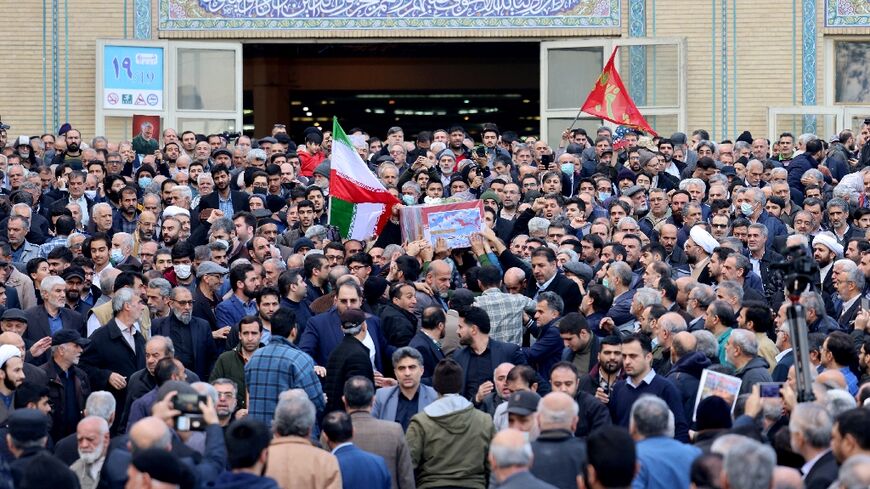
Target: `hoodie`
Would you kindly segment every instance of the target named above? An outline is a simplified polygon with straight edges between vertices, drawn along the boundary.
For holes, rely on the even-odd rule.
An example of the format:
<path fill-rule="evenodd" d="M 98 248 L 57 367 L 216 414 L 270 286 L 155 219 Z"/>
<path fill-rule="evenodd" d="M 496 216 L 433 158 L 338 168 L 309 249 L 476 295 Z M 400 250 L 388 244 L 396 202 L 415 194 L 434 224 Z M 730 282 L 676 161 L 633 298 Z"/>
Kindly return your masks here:
<path fill-rule="evenodd" d="M 711 366 L 711 361 L 701 352 L 696 351 L 688 354 L 679 359 L 672 367 L 666 378 L 672 382 L 678 389 L 681 395 L 684 408 L 684 414 L 688 421 L 693 417 L 696 397 L 699 386 L 700 380 L 703 370 Z"/>
<path fill-rule="evenodd" d="M 210 489 L 278 489 L 279 487 L 275 480 L 269 477 L 258 476 L 248 473 L 236 473 L 229 471 L 225 471 L 215 480 L 205 486 Z"/>
<path fill-rule="evenodd" d="M 474 408 L 470 401 L 457 394 L 447 394 L 425 407 L 423 411 L 412 418 L 406 434 L 419 489 L 447 486 L 460 486 L 479 489 L 486 489 L 489 469 L 486 459 L 489 445 L 495 431 L 492 420 L 489 415 Z"/>

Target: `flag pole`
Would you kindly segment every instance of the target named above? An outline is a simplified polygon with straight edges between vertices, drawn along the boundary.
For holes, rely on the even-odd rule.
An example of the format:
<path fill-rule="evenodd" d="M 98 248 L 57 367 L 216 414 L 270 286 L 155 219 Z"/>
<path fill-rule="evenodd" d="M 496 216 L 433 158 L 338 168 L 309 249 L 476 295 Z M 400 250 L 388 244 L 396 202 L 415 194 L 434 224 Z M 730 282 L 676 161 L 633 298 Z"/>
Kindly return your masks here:
<path fill-rule="evenodd" d="M 580 116 L 582 112 L 582 106 L 581 108 L 576 115 L 570 126 L 567 130 L 568 131 L 574 130 L 573 129 Z"/>

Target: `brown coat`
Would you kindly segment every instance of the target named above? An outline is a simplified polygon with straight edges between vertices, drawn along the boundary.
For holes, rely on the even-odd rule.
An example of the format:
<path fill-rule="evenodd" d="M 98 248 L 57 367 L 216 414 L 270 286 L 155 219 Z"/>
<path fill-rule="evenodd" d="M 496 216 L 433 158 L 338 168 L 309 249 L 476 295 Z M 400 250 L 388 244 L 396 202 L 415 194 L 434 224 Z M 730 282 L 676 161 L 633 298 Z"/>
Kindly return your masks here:
<path fill-rule="evenodd" d="M 308 439 L 296 436 L 278 436 L 273 439 L 270 445 L 269 450 L 267 471 L 265 475 L 274 479 L 282 489 L 308 488 L 313 489 L 342 489 L 342 481 L 338 461 L 336 457 L 327 451 L 313 446 Z"/>
<path fill-rule="evenodd" d="M 356 411 L 351 414 L 353 429 L 353 442 L 360 449 L 383 457 L 392 478 L 392 489 L 414 489 L 415 481 L 412 462 L 409 449 L 401 425 L 394 422 L 379 420 L 371 416 L 370 412 Z"/>

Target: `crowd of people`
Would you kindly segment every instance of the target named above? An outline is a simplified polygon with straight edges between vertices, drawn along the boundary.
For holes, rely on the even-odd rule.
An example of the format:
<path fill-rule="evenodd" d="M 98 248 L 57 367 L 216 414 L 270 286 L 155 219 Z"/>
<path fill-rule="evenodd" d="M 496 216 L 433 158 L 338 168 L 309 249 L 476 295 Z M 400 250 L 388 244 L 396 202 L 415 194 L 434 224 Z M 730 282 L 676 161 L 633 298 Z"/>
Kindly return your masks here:
<path fill-rule="evenodd" d="M 867 488 L 870 480 L 870 120 L 856 133 L 846 130 L 831 139 L 784 133 L 774 142 L 743 132 L 737 139 L 712 142 L 706 130 L 651 137 L 627 128 L 565 131 L 557 147 L 486 124 L 473 134 L 459 125 L 407 137 L 400 127 L 389 128 L 382 139 L 357 127 L 346 132 L 360 160 L 398 200 L 386 225 L 368 240 L 346 239 L 329 221 L 332 133 L 309 127 L 294 141 L 282 123 L 260 138 L 162 130 L 147 124 L 132 142 L 89 136 L 66 123 L 57 133 L 9 138 L 10 129 L 0 129 L 0 418 L 0 489 L 13 488 L 490 488 Z M 482 200 L 485 222 L 466 248 L 449 248 L 443 240 L 403 241 L 399 217 L 404 206 Z M 787 317 L 793 299 L 805 310 L 810 387 L 797 380 L 796 327 Z M 803 253 L 816 264 L 809 287 L 791 298 L 780 266 Z M 734 393 L 706 381 L 714 375 L 736 381 Z"/>

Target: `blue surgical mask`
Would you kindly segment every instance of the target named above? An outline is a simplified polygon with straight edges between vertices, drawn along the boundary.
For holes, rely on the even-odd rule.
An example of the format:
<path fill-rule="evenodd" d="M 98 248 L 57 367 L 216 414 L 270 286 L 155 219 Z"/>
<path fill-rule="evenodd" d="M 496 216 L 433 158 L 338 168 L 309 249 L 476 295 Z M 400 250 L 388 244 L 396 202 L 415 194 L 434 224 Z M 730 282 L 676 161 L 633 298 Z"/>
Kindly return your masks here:
<path fill-rule="evenodd" d="M 748 216 L 752 215 L 754 209 L 752 204 L 745 202 L 743 202 L 740 206 L 741 213 L 746 216 Z"/>
<path fill-rule="evenodd" d="M 606 200 L 611 197 L 611 193 L 607 192 L 598 192 L 598 199 L 600 202 L 604 202 Z"/>
<path fill-rule="evenodd" d="M 573 163 L 563 163 L 561 166 L 561 171 L 566 174 L 569 175 L 573 174 L 575 168 Z"/>
<path fill-rule="evenodd" d="M 140 188 L 144 189 L 150 186 L 153 181 L 154 180 L 150 177 L 140 177 L 138 180 L 138 184 Z"/>
<path fill-rule="evenodd" d="M 124 258 L 122 251 L 118 249 L 113 248 L 110 253 L 110 260 L 112 264 L 112 265 L 116 265 L 121 262 Z"/>
<path fill-rule="evenodd" d="M 402 195 L 402 200 L 404 204 L 409 206 L 414 205 L 416 204 L 415 199 L 413 195 Z"/>

